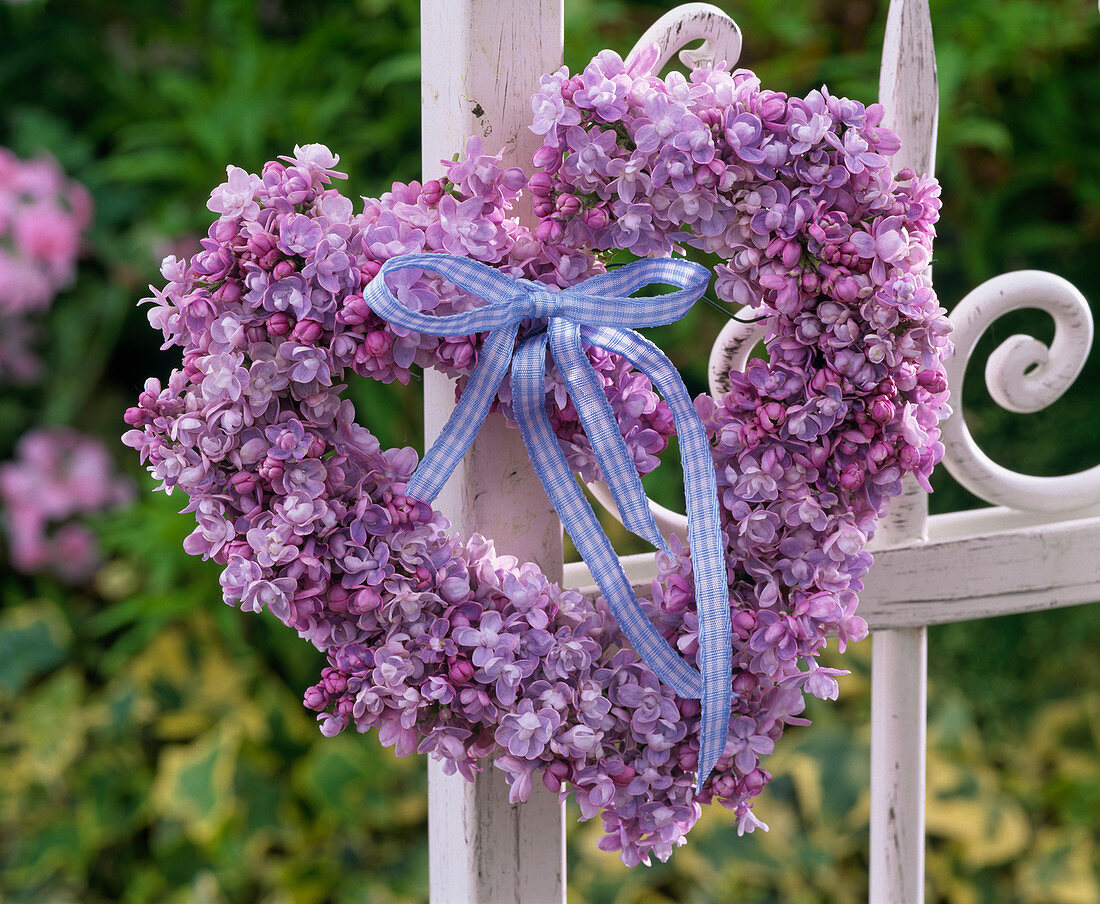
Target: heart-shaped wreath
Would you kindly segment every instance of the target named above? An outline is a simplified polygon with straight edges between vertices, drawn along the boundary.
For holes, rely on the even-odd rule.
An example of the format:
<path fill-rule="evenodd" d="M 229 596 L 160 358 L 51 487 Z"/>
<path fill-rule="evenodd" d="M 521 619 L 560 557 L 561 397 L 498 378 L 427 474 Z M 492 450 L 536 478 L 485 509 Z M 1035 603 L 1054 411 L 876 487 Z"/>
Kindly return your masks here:
<path fill-rule="evenodd" d="M 860 639 L 867 627 L 855 611 L 873 525 L 908 473 L 925 482 L 942 453 L 936 424 L 947 412 L 943 363 L 949 329 L 926 274 L 939 204 L 935 182 L 887 165 L 900 142 L 881 125 L 882 109 L 814 91 L 802 99 L 763 89 L 752 72 L 706 68 L 661 79 L 649 74 L 653 52 L 626 63 L 605 50 L 579 75 L 547 75 L 533 102 L 535 131 L 546 136 L 530 177 L 484 153 L 476 138 L 440 181 L 400 184 L 359 212 L 330 185 L 338 159 L 320 145 L 305 146 L 254 175 L 233 166 L 208 203 L 219 216 L 190 262 L 167 258 L 148 319 L 184 357 L 165 387 L 148 380 L 125 436 L 166 491 L 181 487 L 198 522 L 184 548 L 221 563 L 225 601 L 250 611 L 268 610 L 326 653 L 330 664 L 304 698 L 326 734 L 374 728 L 399 754 L 430 753 L 470 779 L 487 758 L 507 774 L 513 800 L 525 800 L 536 777 L 556 792 L 574 794 L 585 819 L 601 812 L 606 834 L 600 844 L 631 865 L 668 856 L 713 798 L 734 812 L 742 832 L 760 825 L 749 806 L 770 777 L 761 764 L 787 724 L 802 724 L 803 694 L 835 698 L 837 671 L 816 664 L 828 637 Z M 732 633 L 732 707 L 713 771 L 697 789 L 703 704 L 677 695 L 625 640 L 607 605 L 551 583 L 535 565 L 497 554 L 490 538 L 453 536 L 441 514 L 405 493 L 418 459 L 412 449 L 382 449 L 341 394 L 346 374 L 406 382 L 413 366 L 436 368 L 467 383 L 486 347 L 484 335 L 438 336 L 386 321 L 371 300 L 385 293 L 410 312 L 442 318 L 485 308 L 487 302 L 428 268 L 381 266 L 425 251 L 490 264 L 500 275 L 566 290 L 605 270 L 599 251 L 625 248 L 642 257 L 672 255 L 684 244 L 718 257 L 716 295 L 766 319 L 768 359 L 753 359 L 721 399 L 695 399 L 713 460 Z M 584 350 L 639 474 L 652 470 L 674 429 L 672 412 L 647 378 L 625 358 L 588 344 Z M 695 668 L 700 636 L 692 553 L 675 539 L 657 555 L 658 574 L 643 610 L 664 639 Z M 569 466 L 588 481 L 604 476 L 558 367 L 549 367 L 540 396 Z M 540 222 L 535 234 L 507 214 L 524 188 L 533 193 Z M 518 328 L 519 345 L 548 329 L 536 304 Z M 505 378 L 492 402 L 513 418 L 515 385 Z"/>

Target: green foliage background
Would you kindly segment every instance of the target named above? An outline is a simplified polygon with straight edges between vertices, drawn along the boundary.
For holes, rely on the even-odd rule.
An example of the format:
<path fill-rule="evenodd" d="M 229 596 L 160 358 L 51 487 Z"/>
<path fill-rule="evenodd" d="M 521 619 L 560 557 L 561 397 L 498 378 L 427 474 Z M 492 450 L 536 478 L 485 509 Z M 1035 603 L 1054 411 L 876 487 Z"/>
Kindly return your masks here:
<path fill-rule="evenodd" d="M 90 585 L 74 589 L 0 569 L 0 900 L 14 902 L 294 902 L 413 902 L 427 899 L 424 763 L 395 759 L 371 737 L 321 738 L 299 701 L 322 664 L 314 651 L 275 624 L 222 605 L 214 567 L 189 559 L 180 548 L 188 529 L 179 499 L 156 495 L 117 441 L 123 412 L 148 374 L 165 375 L 172 364 L 135 306 L 165 253 L 189 253 L 209 221 L 204 201 L 230 162 L 253 169 L 297 143 L 322 141 L 341 154 L 353 194 L 373 194 L 418 172 L 418 5 L 412 0 L 34 0 L 0 7 L 0 142 L 26 156 L 47 149 L 95 194 L 97 213 L 78 281 L 55 305 L 46 323 L 48 369 L 42 384 L 0 394 L 0 460 L 9 457 L 18 434 L 38 423 L 70 424 L 108 439 L 143 487 L 139 503 L 95 522 L 108 560 Z M 1100 609 L 1091 607 L 938 628 L 930 631 L 929 901 L 1100 904 Z M 945 199 L 935 279 L 947 307 L 989 276 L 1025 266 L 1053 270 L 1099 298 L 1100 204 L 1100 17 L 1092 0 L 933 0 L 941 94 L 938 171 Z M 814 728 L 789 732 L 772 762 L 776 778 L 757 807 L 773 831 L 738 840 L 720 811 L 711 812 L 667 865 L 630 872 L 596 849 L 594 825 L 571 830 L 570 900 L 598 904 L 682 902 L 854 902 L 866 899 L 869 642 L 849 652 L 840 703 L 813 707 Z M 835 92 L 873 99 L 886 7 L 875 0 L 724 3 L 746 33 L 743 63 L 757 69 L 768 86 L 799 93 L 826 81 Z M 993 408 L 976 387 L 967 403 L 973 430 L 1004 463 L 1037 473 L 1063 473 L 1096 463 L 1099 372 L 1095 361 L 1068 396 L 1044 414 L 1021 419 Z M 668 3 L 567 0 L 566 61 L 576 69 L 604 45 L 625 51 Z M 418 387 L 403 392 L 362 382 L 355 400 L 385 444 L 415 443 L 419 434 Z M 660 337 L 695 389 L 702 390 L 707 347 L 719 324 L 703 310 Z M 1050 324 L 1025 314 L 998 323 L 990 343 L 1023 329 L 1049 336 Z M 974 501 L 941 478 L 933 510 L 963 508 Z M 673 498 L 674 480 L 649 481 L 655 497 Z"/>

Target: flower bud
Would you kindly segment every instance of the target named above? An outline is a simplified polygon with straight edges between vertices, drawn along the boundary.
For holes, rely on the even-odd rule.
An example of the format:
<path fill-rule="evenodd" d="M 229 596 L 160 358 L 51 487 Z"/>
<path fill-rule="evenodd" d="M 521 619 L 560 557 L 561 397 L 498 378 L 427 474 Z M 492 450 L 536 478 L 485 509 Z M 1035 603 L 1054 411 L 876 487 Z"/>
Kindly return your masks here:
<path fill-rule="evenodd" d="M 361 614 L 367 612 L 373 611 L 381 605 L 381 596 L 378 590 L 372 587 L 367 587 L 358 591 L 354 596 L 353 605 L 348 607 L 354 612 Z"/>
<path fill-rule="evenodd" d="M 282 260 L 275 264 L 271 273 L 273 281 L 279 281 L 291 275 L 295 272 L 295 265 L 290 260 Z"/>
<path fill-rule="evenodd" d="M 576 215 L 580 208 L 580 201 L 574 194 L 563 194 L 558 197 L 555 206 L 563 218 L 569 218 Z"/>
<path fill-rule="evenodd" d="M 292 338 L 305 343 L 313 343 L 321 336 L 323 331 L 321 325 L 315 321 L 309 320 L 302 320 L 297 323 L 291 333 Z"/>
<path fill-rule="evenodd" d="M 758 767 L 744 777 L 743 784 L 749 792 L 754 794 L 763 788 L 766 781 L 764 774 Z"/>
<path fill-rule="evenodd" d="M 839 480 L 841 486 L 848 490 L 855 490 L 863 484 L 865 477 L 864 468 L 856 462 L 852 462 L 842 470 Z"/>
<path fill-rule="evenodd" d="M 917 375 L 917 382 L 931 393 L 936 394 L 941 393 L 947 389 L 946 381 L 942 373 L 929 369 L 925 369 L 920 371 Z"/>
<path fill-rule="evenodd" d="M 258 482 L 258 478 L 255 473 L 242 471 L 230 476 L 230 482 L 236 491 L 242 495 L 246 495 L 252 492 Z"/>
<path fill-rule="evenodd" d="M 391 337 L 384 330 L 373 330 L 364 337 L 363 346 L 372 356 L 379 357 L 383 356 L 388 352 L 392 345 Z"/>
<path fill-rule="evenodd" d="M 430 206 L 436 205 L 442 197 L 443 191 L 440 181 L 432 179 L 424 183 L 421 194 L 421 199 Z"/>
<path fill-rule="evenodd" d="M 544 145 L 535 152 L 532 159 L 533 166 L 537 169 L 544 170 L 549 174 L 555 173 L 562 163 L 561 150 L 550 146 Z"/>
<path fill-rule="evenodd" d="M 871 413 L 872 418 L 881 424 L 886 424 L 890 422 L 894 419 L 896 413 L 896 409 L 893 403 L 884 397 L 879 397 L 873 402 Z"/>
<path fill-rule="evenodd" d="M 277 311 L 267 318 L 267 328 L 270 335 L 277 336 L 284 336 L 290 333 L 293 325 L 291 318 L 285 312 Z"/>
<path fill-rule="evenodd" d="M 600 230 L 605 228 L 609 222 L 609 217 L 607 211 L 604 207 L 594 207 L 585 212 L 583 219 L 587 226 L 593 230 Z"/>
<path fill-rule="evenodd" d="M 530 178 L 528 182 L 529 189 L 534 197 L 541 198 L 548 197 L 551 193 L 553 182 L 552 178 L 547 172 L 536 172 Z"/>
<path fill-rule="evenodd" d="M 553 220 L 544 220 L 540 221 L 536 234 L 539 241 L 547 244 L 551 244 L 558 241 L 562 236 L 564 231 L 560 223 Z"/>
<path fill-rule="evenodd" d="M 733 630 L 740 639 L 747 639 L 755 629 L 756 625 L 756 619 L 755 614 L 749 611 L 740 611 L 733 617 L 732 624 Z"/>
<path fill-rule="evenodd" d="M 799 263 L 802 253 L 802 247 L 797 241 L 788 241 L 782 252 L 781 257 L 783 264 L 788 267 L 793 268 Z"/>
<path fill-rule="evenodd" d="M 456 659 L 451 661 L 448 672 L 451 682 L 456 685 L 463 685 L 471 681 L 476 670 L 474 666 L 467 660 L 463 659 Z"/>

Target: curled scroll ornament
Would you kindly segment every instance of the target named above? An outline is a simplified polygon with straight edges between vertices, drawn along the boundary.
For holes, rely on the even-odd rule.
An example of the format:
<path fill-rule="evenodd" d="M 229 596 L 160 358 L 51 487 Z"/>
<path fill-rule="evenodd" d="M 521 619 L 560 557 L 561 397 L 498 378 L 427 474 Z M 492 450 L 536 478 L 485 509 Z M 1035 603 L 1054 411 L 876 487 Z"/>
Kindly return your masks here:
<path fill-rule="evenodd" d="M 1032 413 L 1044 409 L 1062 396 L 1077 378 L 1087 359 L 1093 339 L 1093 322 L 1088 303 L 1078 289 L 1061 277 L 1043 271 L 1023 270 L 996 276 L 971 291 L 951 313 L 955 353 L 946 363 L 954 413 L 941 426 L 946 451 L 944 466 L 961 485 L 987 502 L 1025 511 L 1054 512 L 1072 510 L 1100 503 L 1100 466 L 1054 478 L 1021 474 L 997 464 L 978 447 L 967 426 L 962 405 L 965 371 L 979 339 L 996 320 L 1010 311 L 1031 308 L 1043 311 L 1052 317 L 1056 329 L 1050 347 L 1030 336 L 1012 335 L 991 354 L 986 364 L 986 384 L 993 399 L 1009 412 Z"/>
<path fill-rule="evenodd" d="M 723 61 L 726 69 L 731 69 L 739 57 L 742 44 L 741 31 L 732 18 L 721 9 L 711 4 L 694 2 L 680 5 L 662 16 L 644 33 L 627 57 L 628 64 L 646 47 L 653 43 L 659 44 L 660 54 L 650 71 L 656 75 L 679 50 L 679 59 L 688 69 Z M 702 46 L 686 50 L 686 45 L 702 39 Z"/>

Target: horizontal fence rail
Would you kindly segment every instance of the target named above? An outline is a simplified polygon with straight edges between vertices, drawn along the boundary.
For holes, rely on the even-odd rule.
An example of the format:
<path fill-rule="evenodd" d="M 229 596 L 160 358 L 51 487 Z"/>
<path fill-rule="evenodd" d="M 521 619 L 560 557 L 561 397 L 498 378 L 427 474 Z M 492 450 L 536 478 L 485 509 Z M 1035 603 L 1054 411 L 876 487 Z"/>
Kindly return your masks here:
<path fill-rule="evenodd" d="M 860 596 L 859 612 L 873 631 L 934 625 L 1085 604 L 1100 600 L 1100 506 L 1059 514 L 1035 514 L 998 507 L 930 516 L 927 523 L 928 537 L 902 545 L 884 546 L 881 541 L 868 544 L 875 560 Z M 637 593 L 648 594 L 657 571 L 650 553 L 622 557 L 628 577 Z M 593 597 L 599 593 L 582 561 L 565 565 L 564 583 Z"/>

